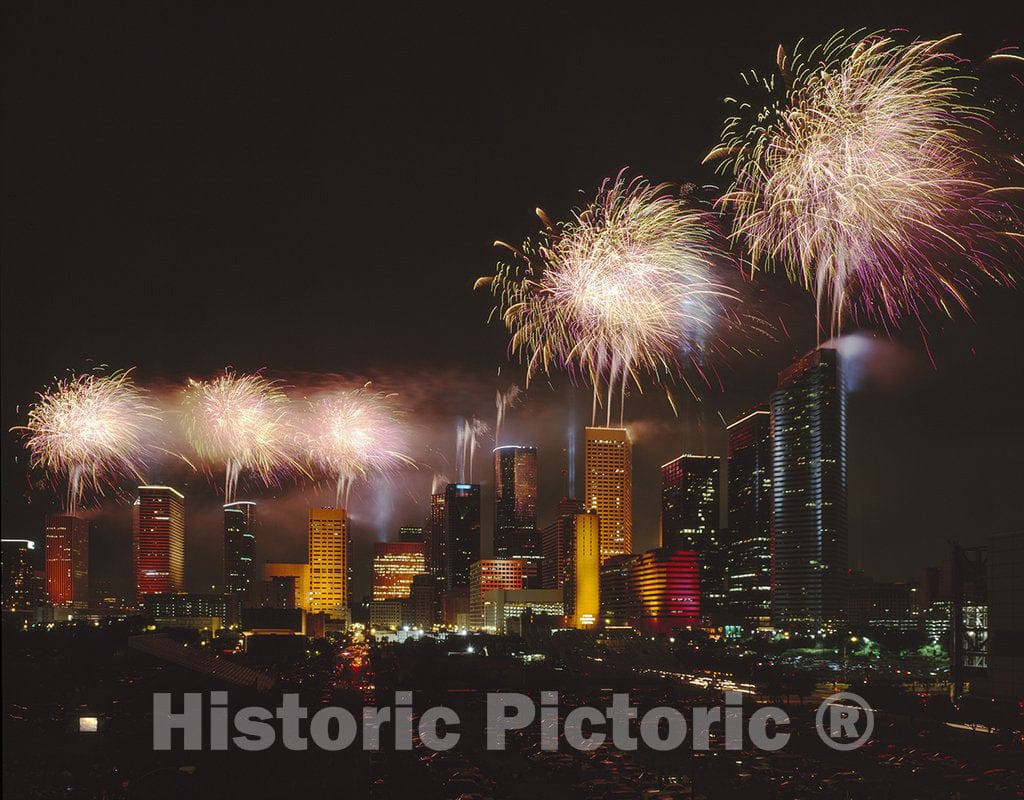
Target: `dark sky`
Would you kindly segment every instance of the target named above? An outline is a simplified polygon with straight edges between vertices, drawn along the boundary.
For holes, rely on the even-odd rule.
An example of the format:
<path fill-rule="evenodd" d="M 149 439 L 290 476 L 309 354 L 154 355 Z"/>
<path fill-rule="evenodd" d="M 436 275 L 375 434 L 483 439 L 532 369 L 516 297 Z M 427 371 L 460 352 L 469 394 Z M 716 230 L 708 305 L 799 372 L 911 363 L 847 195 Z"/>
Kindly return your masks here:
<path fill-rule="evenodd" d="M 493 416 L 493 394 L 522 375 L 506 358 L 504 333 L 486 322 L 489 298 L 471 293 L 473 279 L 493 268 L 493 239 L 517 240 L 534 231 L 537 204 L 559 216 L 622 165 L 657 180 L 710 182 L 699 161 L 717 139 L 725 95 L 735 90 L 740 69 L 770 69 L 777 44 L 826 36 L 839 27 L 906 27 L 922 37 L 964 31 L 961 53 L 975 57 L 1023 39 L 1020 22 L 994 4 L 813 3 L 517 4 L 259 6 L 102 3 L 8 4 L 4 28 L 3 430 L 24 420 L 17 412 L 56 373 L 97 363 L 137 368 L 140 382 L 171 382 L 220 370 L 265 368 L 282 377 L 327 372 L 376 378 L 412 402 L 421 441 L 450 456 L 456 415 Z M 992 289 L 977 299 L 974 320 L 930 321 L 933 370 L 916 331 L 857 350 L 862 377 L 850 399 L 851 543 L 855 561 L 882 578 L 909 577 L 939 558 L 949 537 L 975 542 L 1024 521 L 1021 399 L 1023 330 L 1020 292 Z M 636 428 L 636 542 L 646 548 L 656 539 L 657 465 L 684 450 L 722 450 L 722 421 L 768 395 L 775 372 L 814 342 L 810 301 L 782 289 L 794 337 L 766 347 L 766 357 L 728 364 L 724 392 L 710 392 L 675 420 L 657 393 L 629 401 Z M 557 380 L 557 390 L 538 384 L 510 421 L 509 434 L 541 444 L 543 504 L 556 499 L 569 394 Z M 431 471 L 427 468 L 357 497 L 357 560 L 371 541 L 423 516 Z M 215 489 L 190 478 L 188 583 L 197 589 L 218 577 L 220 548 Z M 3 435 L 3 536 L 37 536 L 50 496 L 29 490 L 14 434 Z M 261 558 L 304 558 L 302 509 L 316 493 L 307 490 L 264 504 Z M 94 524 L 93 570 L 123 579 L 128 565 L 128 510 L 109 504 Z M 583 417 L 589 404 L 585 388 L 576 397 Z"/>

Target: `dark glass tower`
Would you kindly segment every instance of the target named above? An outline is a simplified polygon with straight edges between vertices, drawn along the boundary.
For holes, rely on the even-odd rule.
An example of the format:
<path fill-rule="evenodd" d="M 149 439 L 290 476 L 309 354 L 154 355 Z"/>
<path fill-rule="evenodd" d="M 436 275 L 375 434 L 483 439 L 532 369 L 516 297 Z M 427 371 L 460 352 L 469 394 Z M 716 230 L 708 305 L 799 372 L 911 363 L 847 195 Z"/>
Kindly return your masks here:
<path fill-rule="evenodd" d="M 809 629 L 828 623 L 843 621 L 846 613 L 847 549 L 846 407 L 838 353 L 833 349 L 822 348 L 810 353 L 779 375 L 778 387 L 771 397 L 773 511 L 772 550 L 772 621 L 776 626 Z"/>
<path fill-rule="evenodd" d="M 682 455 L 662 466 L 662 547 L 699 553 L 701 572 L 701 596 L 704 611 L 715 611 L 723 606 L 725 554 L 720 529 L 720 457 L 709 455 Z"/>
<path fill-rule="evenodd" d="M 500 559 L 537 554 L 536 530 L 537 474 L 537 448 L 510 445 L 495 448 L 494 455 L 495 515 L 494 558 Z"/>
<path fill-rule="evenodd" d="M 255 580 L 255 515 L 256 503 L 249 501 L 237 501 L 224 505 L 224 593 L 240 600 L 247 599 Z"/>
<path fill-rule="evenodd" d="M 494 559 L 520 558 L 524 560 L 524 575 L 530 588 L 539 588 L 541 548 L 540 537 L 537 528 L 537 448 L 515 445 L 497 447 L 494 451 L 495 514 L 494 519 Z"/>
<path fill-rule="evenodd" d="M 443 536 L 444 558 L 444 581 L 446 590 L 469 587 L 469 569 L 471 564 L 480 560 L 481 524 L 481 501 L 479 484 L 447 484 L 444 496 L 444 521 Z"/>
<path fill-rule="evenodd" d="M 771 571 L 772 465 L 770 412 L 765 408 L 758 408 L 728 425 L 728 504 L 730 539 L 727 555 L 726 574 L 726 589 L 727 605 L 742 615 L 748 625 L 765 627 L 770 621 Z"/>

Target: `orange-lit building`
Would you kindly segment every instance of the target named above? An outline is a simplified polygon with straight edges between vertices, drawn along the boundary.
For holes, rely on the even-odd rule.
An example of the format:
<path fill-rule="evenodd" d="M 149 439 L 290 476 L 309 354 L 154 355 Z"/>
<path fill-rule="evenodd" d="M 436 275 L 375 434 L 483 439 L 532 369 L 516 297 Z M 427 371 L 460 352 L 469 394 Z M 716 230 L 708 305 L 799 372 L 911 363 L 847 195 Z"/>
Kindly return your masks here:
<path fill-rule="evenodd" d="M 344 509 L 330 508 L 310 508 L 309 513 L 309 567 L 310 597 L 308 610 L 313 613 L 326 613 L 330 619 L 349 620 L 351 567 L 350 552 L 351 540 L 347 514 Z"/>
<path fill-rule="evenodd" d="M 372 600 L 379 601 L 398 599 L 407 599 L 410 595 L 412 581 L 415 576 L 426 572 L 425 545 L 420 542 L 374 542 Z"/>
<path fill-rule="evenodd" d="M 53 607 L 87 608 L 89 597 L 88 568 L 88 520 L 70 514 L 52 514 L 46 516 L 45 563 L 45 579 L 48 598 Z"/>
<path fill-rule="evenodd" d="M 601 562 L 612 556 L 632 553 L 632 459 L 631 442 L 626 428 L 585 427 L 585 510 L 596 512 L 600 519 L 601 534 L 600 549 Z"/>
<path fill-rule="evenodd" d="M 175 489 L 165 486 L 140 486 L 132 511 L 133 527 L 133 565 L 136 599 L 140 602 L 145 595 L 178 592 L 184 589 L 184 543 L 185 537 L 184 496 Z"/>

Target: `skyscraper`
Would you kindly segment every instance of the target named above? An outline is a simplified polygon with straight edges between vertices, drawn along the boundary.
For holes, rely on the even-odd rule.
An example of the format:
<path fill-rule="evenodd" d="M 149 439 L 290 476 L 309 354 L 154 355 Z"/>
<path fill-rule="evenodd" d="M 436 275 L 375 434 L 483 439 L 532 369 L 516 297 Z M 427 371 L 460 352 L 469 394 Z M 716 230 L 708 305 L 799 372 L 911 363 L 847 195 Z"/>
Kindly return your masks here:
<path fill-rule="evenodd" d="M 600 616 L 600 583 L 601 543 L 604 539 L 601 529 L 603 522 L 596 512 L 591 511 L 576 515 L 574 536 L 570 560 L 569 577 L 565 587 L 566 613 L 571 619 L 571 624 L 577 628 L 590 628 L 598 623 Z"/>
<path fill-rule="evenodd" d="M 427 573 L 439 578 L 439 588 L 443 589 L 445 585 L 445 574 L 446 564 L 444 544 L 445 518 L 445 493 L 436 492 L 431 495 L 429 515 L 424 530 L 424 537 Z"/>
<path fill-rule="evenodd" d="M 600 557 L 602 561 L 611 556 L 632 553 L 632 462 L 631 443 L 627 431 L 623 428 L 587 427 L 585 431 L 585 506 L 587 510 L 596 512 L 600 519 Z"/>
<path fill-rule="evenodd" d="M 184 553 L 185 535 L 184 496 L 175 489 L 165 486 L 139 486 L 139 495 L 133 506 L 133 565 L 136 598 L 140 603 L 144 596 L 149 594 L 179 592 L 184 590 Z"/>
<path fill-rule="evenodd" d="M 720 457 L 712 455 L 693 455 L 685 454 L 661 466 L 662 487 L 661 538 L 663 547 L 673 550 L 695 551 L 700 555 L 701 575 L 701 600 L 705 611 L 718 610 L 723 603 L 725 558 L 724 544 L 721 540 L 720 485 Z"/>
<path fill-rule="evenodd" d="M 350 580 L 351 576 L 350 547 L 351 540 L 347 512 L 343 509 L 326 507 L 309 509 L 309 534 L 310 598 L 308 610 L 312 613 L 323 613 L 334 619 L 348 619 L 350 603 Z"/>
<path fill-rule="evenodd" d="M 846 606 L 847 536 L 846 405 L 838 353 L 835 349 L 821 348 L 810 353 L 779 374 L 778 387 L 771 397 L 773 510 L 772 555 L 772 618 L 775 625 L 805 629 L 844 619 Z"/>
<path fill-rule="evenodd" d="M 224 592 L 240 601 L 248 598 L 255 579 L 255 519 L 256 503 L 249 501 L 237 501 L 224 505 Z"/>
<path fill-rule="evenodd" d="M 766 408 L 758 408 L 727 426 L 729 438 L 728 451 L 728 498 L 730 539 L 726 567 L 726 601 L 728 606 L 742 615 L 747 624 L 754 626 L 767 626 L 770 622 L 771 576 L 772 457 L 770 413 Z"/>
<path fill-rule="evenodd" d="M 515 445 L 506 445 L 494 449 L 494 484 L 495 500 L 494 523 L 494 556 L 498 559 L 517 557 L 536 559 L 541 555 L 537 529 L 537 448 Z"/>
<path fill-rule="evenodd" d="M 33 590 L 33 574 L 36 568 L 34 559 L 35 541 L 26 539 L 2 539 L 2 601 L 4 609 L 10 611 L 26 610 L 32 607 L 37 599 Z"/>
<path fill-rule="evenodd" d="M 481 519 L 480 488 L 479 484 L 447 484 L 444 497 L 444 519 L 443 540 L 445 589 L 449 591 L 457 588 L 468 589 L 470 564 L 480 560 Z"/>
<path fill-rule="evenodd" d="M 51 604 L 57 607 L 87 608 L 89 600 L 88 567 L 89 526 L 88 521 L 78 516 L 66 514 L 51 514 L 46 516 L 45 574 L 47 595 Z"/>
<path fill-rule="evenodd" d="M 556 508 L 554 520 L 542 531 L 542 554 L 541 581 L 543 589 L 557 589 L 562 587 L 565 581 L 568 558 L 568 548 L 574 545 L 575 516 L 581 511 L 581 503 L 574 498 L 562 498 Z"/>
<path fill-rule="evenodd" d="M 425 552 L 423 543 L 409 542 L 374 542 L 373 567 L 372 600 L 379 601 L 408 598 L 414 576 L 425 573 Z"/>

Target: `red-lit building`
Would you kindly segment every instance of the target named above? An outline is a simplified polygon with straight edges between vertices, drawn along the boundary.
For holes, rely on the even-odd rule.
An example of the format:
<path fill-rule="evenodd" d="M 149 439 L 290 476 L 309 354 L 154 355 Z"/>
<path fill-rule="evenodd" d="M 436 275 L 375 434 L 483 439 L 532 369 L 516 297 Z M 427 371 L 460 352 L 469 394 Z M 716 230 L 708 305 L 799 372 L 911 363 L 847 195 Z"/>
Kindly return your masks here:
<path fill-rule="evenodd" d="M 51 604 L 56 607 L 87 608 L 89 599 L 88 570 L 88 521 L 77 516 L 65 514 L 46 515 L 45 576 L 47 595 Z"/>
<path fill-rule="evenodd" d="M 184 496 L 174 488 L 163 486 L 141 486 L 133 508 L 133 568 L 136 598 L 140 602 L 145 595 L 181 592 L 184 587 Z"/>
<path fill-rule="evenodd" d="M 699 624 L 700 610 L 700 566 L 698 554 L 693 551 L 657 548 L 636 556 L 629 564 L 628 579 L 630 625 L 646 633 L 667 634 L 676 628 L 695 627 Z"/>

